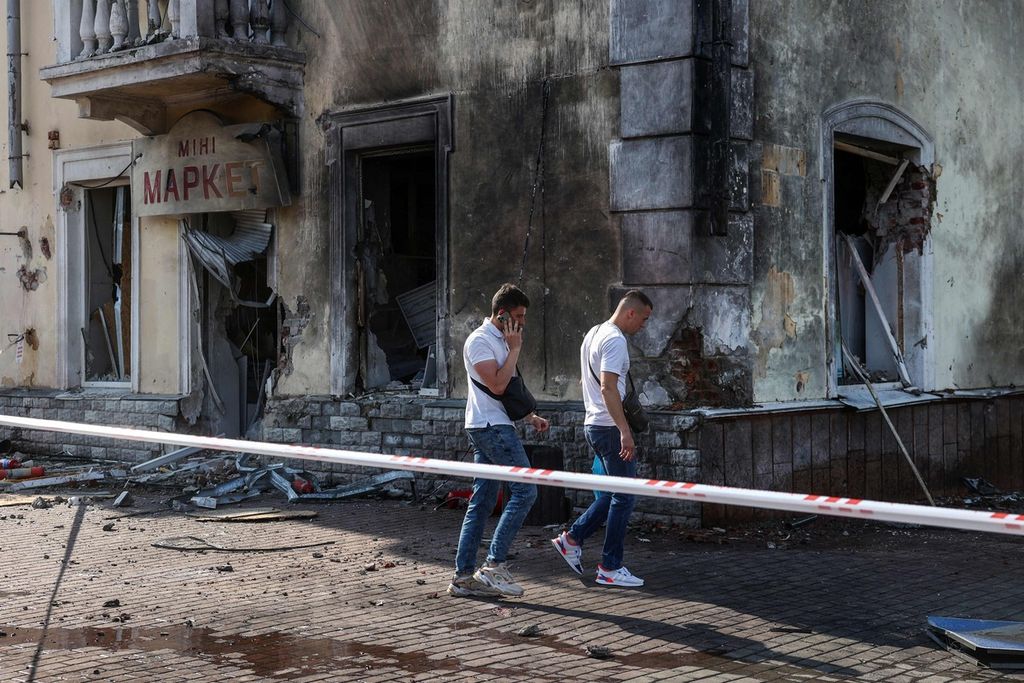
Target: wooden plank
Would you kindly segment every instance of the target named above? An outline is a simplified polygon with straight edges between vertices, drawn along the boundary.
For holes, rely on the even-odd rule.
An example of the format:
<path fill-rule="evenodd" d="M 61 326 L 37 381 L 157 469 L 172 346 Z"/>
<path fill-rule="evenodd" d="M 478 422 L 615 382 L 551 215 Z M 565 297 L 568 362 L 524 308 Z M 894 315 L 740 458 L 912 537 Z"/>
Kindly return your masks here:
<path fill-rule="evenodd" d="M 886 202 L 898 183 L 906 168 L 909 162 L 909 159 L 903 159 L 894 173 L 885 190 L 878 201 L 878 206 L 880 206 Z"/>
<path fill-rule="evenodd" d="M 725 481 L 724 452 L 724 435 L 722 423 L 712 422 L 703 424 L 700 430 L 700 456 L 702 483 L 724 485 Z M 705 527 L 724 524 L 727 517 L 726 506 L 721 504 L 703 503 L 701 511 L 702 522 Z"/>
<path fill-rule="evenodd" d="M 848 420 L 846 412 L 833 412 L 830 416 L 830 443 L 829 447 L 830 493 L 837 496 L 847 496 L 849 488 L 848 455 Z"/>
<path fill-rule="evenodd" d="M 944 407 L 937 403 L 928 406 L 928 447 L 927 456 L 929 471 L 928 477 L 925 479 L 930 488 L 941 489 L 943 484 L 944 476 L 943 470 L 944 454 L 945 413 Z"/>
<path fill-rule="evenodd" d="M 784 413 L 773 417 L 772 426 L 772 459 L 775 466 L 788 464 L 790 472 L 792 471 L 793 455 L 793 417 Z"/>
<path fill-rule="evenodd" d="M 831 477 L 829 459 L 830 433 L 830 416 L 826 413 L 815 413 L 811 418 L 812 493 L 819 494 L 831 494 Z"/>
<path fill-rule="evenodd" d="M 318 516 L 318 512 L 313 510 L 296 510 L 262 509 L 260 510 L 244 510 L 202 513 L 192 513 L 187 516 L 202 522 L 256 522 L 277 521 L 314 518 Z"/>
<path fill-rule="evenodd" d="M 885 163 L 895 166 L 899 165 L 902 161 L 898 158 L 887 155 L 868 149 L 837 140 L 834 140 L 834 148 L 846 152 Z"/>
<path fill-rule="evenodd" d="M 794 416 L 792 420 L 792 463 L 794 473 L 806 471 L 810 472 L 812 464 L 811 441 L 811 415 L 804 414 Z"/>
<path fill-rule="evenodd" d="M 22 496 L 0 495 L 0 507 L 8 507 L 24 505 L 29 505 L 36 500 L 39 496 Z"/>

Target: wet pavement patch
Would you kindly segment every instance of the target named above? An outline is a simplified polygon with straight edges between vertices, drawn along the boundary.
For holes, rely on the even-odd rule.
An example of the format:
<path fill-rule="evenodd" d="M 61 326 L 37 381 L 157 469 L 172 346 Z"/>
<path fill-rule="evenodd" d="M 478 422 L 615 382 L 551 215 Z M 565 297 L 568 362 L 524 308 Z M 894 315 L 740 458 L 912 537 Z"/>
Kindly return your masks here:
<path fill-rule="evenodd" d="M 210 629 L 181 625 L 156 628 L 140 627 L 25 628 L 0 627 L 0 646 L 43 643 L 43 651 L 67 650 L 94 647 L 110 650 L 165 651 L 169 650 L 197 657 L 213 664 L 238 666 L 251 670 L 253 674 L 282 680 L 297 679 L 319 673 L 329 673 L 346 664 L 372 664 L 373 668 L 394 667 L 409 673 L 418 673 L 458 669 L 458 661 L 432 659 L 425 653 L 399 652 L 388 646 L 330 639 L 305 638 L 281 633 L 254 635 L 227 635 L 217 633 Z"/>

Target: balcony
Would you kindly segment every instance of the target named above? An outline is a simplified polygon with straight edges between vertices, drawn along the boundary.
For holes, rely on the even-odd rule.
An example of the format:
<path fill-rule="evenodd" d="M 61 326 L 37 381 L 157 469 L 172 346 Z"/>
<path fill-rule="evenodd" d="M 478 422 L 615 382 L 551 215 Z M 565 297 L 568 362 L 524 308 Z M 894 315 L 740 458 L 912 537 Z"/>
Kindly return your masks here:
<path fill-rule="evenodd" d="M 284 0 L 54 0 L 58 63 L 41 69 L 41 78 L 50 84 L 53 97 L 76 100 L 81 118 L 124 121 L 145 134 L 165 133 L 169 125 L 167 109 L 254 97 L 275 106 L 286 117 L 297 117 L 301 111 L 305 54 L 287 45 L 290 12 Z"/>

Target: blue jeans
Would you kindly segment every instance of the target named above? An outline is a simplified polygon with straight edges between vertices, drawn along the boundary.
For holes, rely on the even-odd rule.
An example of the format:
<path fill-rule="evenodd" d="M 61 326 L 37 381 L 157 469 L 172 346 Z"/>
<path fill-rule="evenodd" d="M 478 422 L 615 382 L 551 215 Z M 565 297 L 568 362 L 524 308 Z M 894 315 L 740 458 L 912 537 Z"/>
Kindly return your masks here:
<path fill-rule="evenodd" d="M 567 533 L 580 545 L 599 528 L 603 522 L 606 526 L 603 552 L 601 564 L 605 570 L 612 571 L 620 568 L 623 563 L 624 543 L 628 521 L 635 504 L 635 496 L 621 493 L 605 494 L 597 497 L 587 510 L 577 519 Z M 619 457 L 621 446 L 619 429 L 615 427 L 588 425 L 584 427 L 586 439 L 601 460 L 606 474 L 613 476 L 636 477 L 635 461 L 626 462 Z"/>
<path fill-rule="evenodd" d="M 465 514 L 456 555 L 456 575 L 472 574 L 475 570 L 477 550 L 482 539 L 486 522 L 495 507 L 497 494 L 502 482 L 477 478 L 473 482 L 473 491 Z M 509 425 L 490 425 L 484 428 L 467 429 L 467 434 L 474 451 L 474 463 L 529 467 L 530 463 L 513 426 Z M 487 561 L 493 563 L 505 562 L 509 549 L 525 518 L 537 497 L 536 485 L 515 482 L 508 485 L 511 495 L 500 517 L 490 545 Z"/>

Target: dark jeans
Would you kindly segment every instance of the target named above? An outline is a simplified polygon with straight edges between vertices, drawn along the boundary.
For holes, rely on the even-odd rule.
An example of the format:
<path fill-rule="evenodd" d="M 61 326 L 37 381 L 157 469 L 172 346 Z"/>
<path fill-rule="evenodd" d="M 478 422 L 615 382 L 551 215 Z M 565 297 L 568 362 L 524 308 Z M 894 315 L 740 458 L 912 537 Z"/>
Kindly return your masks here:
<path fill-rule="evenodd" d="M 602 522 L 606 525 L 604 545 L 601 564 L 604 569 L 611 571 L 621 568 L 623 562 L 624 542 L 628 521 L 635 504 L 635 496 L 621 493 L 600 494 L 586 511 L 579 517 L 569 530 L 569 535 L 580 545 L 601 526 Z M 587 441 L 601 460 L 606 474 L 613 476 L 636 477 L 635 460 L 628 462 L 621 459 L 619 453 L 621 446 L 619 429 L 614 427 L 588 425 L 584 427 Z"/>

